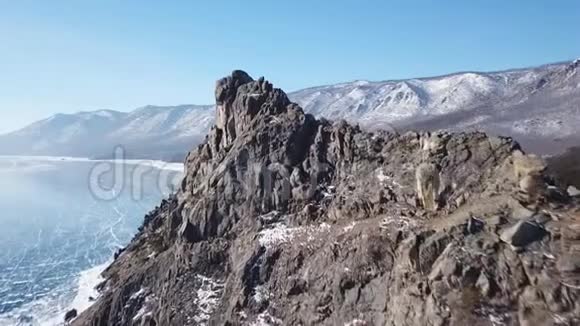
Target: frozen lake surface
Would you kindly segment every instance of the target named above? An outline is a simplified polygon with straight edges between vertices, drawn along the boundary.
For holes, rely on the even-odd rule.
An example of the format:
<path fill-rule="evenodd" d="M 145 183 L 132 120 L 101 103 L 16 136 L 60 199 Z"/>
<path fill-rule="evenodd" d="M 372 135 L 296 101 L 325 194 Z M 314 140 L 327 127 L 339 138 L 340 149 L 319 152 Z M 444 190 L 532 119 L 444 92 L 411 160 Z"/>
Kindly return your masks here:
<path fill-rule="evenodd" d="M 93 288 L 99 281 L 100 272 L 112 258 L 114 252 L 128 243 L 142 222 L 145 214 L 152 209 L 173 190 L 172 185 L 179 181 L 181 174 L 179 164 L 164 165 L 160 162 L 146 161 L 142 163 L 134 161 L 123 163 L 65 158 L 0 157 L 0 248 L 0 325 L 57 325 L 62 321 L 63 315 L 69 308 L 84 309 L 89 305 L 88 298 L 95 295 Z M 99 194 L 95 193 L 95 180 L 98 180 Z M 112 195 L 103 200 L 102 192 L 107 192 Z"/>

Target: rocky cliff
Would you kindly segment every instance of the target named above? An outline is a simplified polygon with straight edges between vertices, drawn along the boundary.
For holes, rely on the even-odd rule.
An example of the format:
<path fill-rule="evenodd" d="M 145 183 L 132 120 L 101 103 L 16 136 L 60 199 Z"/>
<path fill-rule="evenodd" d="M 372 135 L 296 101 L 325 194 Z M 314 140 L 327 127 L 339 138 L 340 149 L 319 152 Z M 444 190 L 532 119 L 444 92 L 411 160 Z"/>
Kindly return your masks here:
<path fill-rule="evenodd" d="M 242 71 L 236 71 L 216 83 L 216 122 L 203 143 L 186 158 L 186 173 L 179 191 L 148 215 L 135 238 L 104 273 L 106 281 L 99 286 L 101 295 L 92 306 L 73 321 L 73 325 L 479 325 L 567 325 L 580 323 L 580 217 L 576 200 L 548 182 L 541 159 L 523 154 L 510 138 L 491 138 L 482 133 L 440 134 L 365 132 L 344 122 L 317 120 L 262 78 L 255 80 Z"/>

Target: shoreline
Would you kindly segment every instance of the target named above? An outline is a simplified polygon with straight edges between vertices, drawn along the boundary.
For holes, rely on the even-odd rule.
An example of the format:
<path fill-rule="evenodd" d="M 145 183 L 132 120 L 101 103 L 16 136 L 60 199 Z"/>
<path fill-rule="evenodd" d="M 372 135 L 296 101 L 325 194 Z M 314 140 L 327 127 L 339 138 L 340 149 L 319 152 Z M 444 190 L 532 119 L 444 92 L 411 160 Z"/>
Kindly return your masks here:
<path fill-rule="evenodd" d="M 160 170 L 177 171 L 176 172 L 184 173 L 184 164 L 182 163 L 168 162 L 159 160 L 143 159 L 127 159 L 123 160 L 109 159 L 93 159 L 82 157 L 54 156 L 34 156 L 12 155 L 0 155 L 0 159 L 4 159 L 24 161 L 51 162 L 75 162 L 98 163 L 100 162 L 116 164 L 137 165 L 147 165 Z"/>
<path fill-rule="evenodd" d="M 58 311 L 47 318 L 44 316 L 38 319 L 39 326 L 65 325 L 64 321 L 64 317 L 67 312 L 73 309 L 75 309 L 79 315 L 86 310 L 91 307 L 98 297 L 100 293 L 96 289 L 97 285 L 104 280 L 101 274 L 113 261 L 107 261 L 107 262 L 95 265 L 79 272 L 76 282 L 76 293 L 72 300 L 65 306 L 59 307 Z"/>
<path fill-rule="evenodd" d="M 100 275 L 113 261 L 109 261 L 95 265 L 80 271 L 70 285 L 74 289 L 70 299 L 62 301 L 63 297 L 54 297 L 56 298 L 45 297 L 30 302 L 12 311 L 0 315 L 0 324 L 19 324 L 22 317 L 28 317 L 31 326 L 65 326 L 64 317 L 67 312 L 75 308 L 79 314 L 91 307 L 99 295 L 96 286 L 105 279 Z"/>

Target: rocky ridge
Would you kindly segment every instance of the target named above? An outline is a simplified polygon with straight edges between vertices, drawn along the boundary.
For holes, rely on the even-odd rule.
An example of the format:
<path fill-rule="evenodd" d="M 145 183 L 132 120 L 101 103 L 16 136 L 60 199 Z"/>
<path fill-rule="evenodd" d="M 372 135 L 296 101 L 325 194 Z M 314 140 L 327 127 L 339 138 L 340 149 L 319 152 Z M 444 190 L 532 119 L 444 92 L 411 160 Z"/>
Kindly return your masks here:
<path fill-rule="evenodd" d="M 203 143 L 186 158 L 186 174 L 179 191 L 146 216 L 140 231 L 103 274 L 107 280 L 99 286 L 101 294 L 93 306 L 72 321 L 72 325 L 541 325 L 574 325 L 580 323 L 580 218 L 577 200 L 550 183 L 541 159 L 523 153 L 511 138 L 489 137 L 482 133 L 368 133 L 343 121 L 316 120 L 263 78 L 254 80 L 243 71 L 235 71 L 229 76 L 216 82 L 216 122 Z"/>

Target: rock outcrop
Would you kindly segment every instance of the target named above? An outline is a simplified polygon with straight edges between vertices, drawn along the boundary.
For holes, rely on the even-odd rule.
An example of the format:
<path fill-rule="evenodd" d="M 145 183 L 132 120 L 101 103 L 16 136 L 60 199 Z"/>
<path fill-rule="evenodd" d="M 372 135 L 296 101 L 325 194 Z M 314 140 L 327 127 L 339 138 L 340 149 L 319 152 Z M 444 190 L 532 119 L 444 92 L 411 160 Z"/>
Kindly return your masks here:
<path fill-rule="evenodd" d="M 440 183 L 438 167 L 434 164 L 430 163 L 423 163 L 418 166 L 416 173 L 417 185 L 417 196 L 421 204 L 426 210 L 433 211 L 437 209 L 438 203 L 438 196 Z"/>
<path fill-rule="evenodd" d="M 73 319 L 77 317 L 78 314 L 76 309 L 72 309 L 65 314 L 64 318 L 65 324 L 66 324 L 70 323 Z"/>
<path fill-rule="evenodd" d="M 580 323 L 580 274 L 578 252 L 577 203 L 553 186 L 545 187 L 543 169 L 521 169 L 528 158 L 510 138 L 488 137 L 481 133 L 368 133 L 346 123 L 316 120 L 262 78 L 254 80 L 242 71 L 235 71 L 216 85 L 217 121 L 204 142 L 186 158 L 186 174 L 178 192 L 150 213 L 135 238 L 104 273 L 106 281 L 98 287 L 102 293 L 93 305 L 74 320 L 73 325 L 501 325 L 570 325 Z M 522 198 L 521 179 L 531 175 L 543 191 Z"/>

